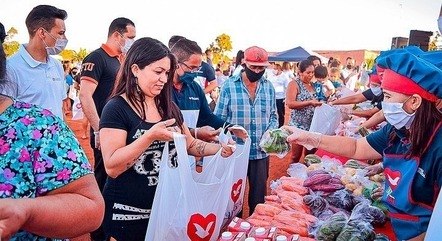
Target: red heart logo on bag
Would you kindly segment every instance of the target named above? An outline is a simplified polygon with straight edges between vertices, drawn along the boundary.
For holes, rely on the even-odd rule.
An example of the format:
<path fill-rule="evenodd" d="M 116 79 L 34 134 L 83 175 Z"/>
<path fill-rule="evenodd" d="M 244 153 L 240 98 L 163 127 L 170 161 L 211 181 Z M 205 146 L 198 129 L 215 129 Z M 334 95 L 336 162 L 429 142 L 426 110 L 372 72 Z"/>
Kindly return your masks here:
<path fill-rule="evenodd" d="M 389 183 L 389 184 L 393 191 L 394 190 L 395 190 L 398 185 L 399 181 L 400 181 L 401 175 L 400 171 L 394 171 L 389 168 L 385 168 L 384 171 L 386 178 Z"/>
<path fill-rule="evenodd" d="M 215 214 L 211 213 L 204 217 L 201 214 L 197 213 L 191 216 L 187 226 L 187 234 L 191 241 L 209 241 L 211 238 L 215 229 L 216 223 L 216 218 Z"/>
<path fill-rule="evenodd" d="M 241 179 L 240 178 L 237 182 L 232 185 L 231 194 L 231 198 L 234 203 L 239 199 L 241 192 L 243 180 Z"/>

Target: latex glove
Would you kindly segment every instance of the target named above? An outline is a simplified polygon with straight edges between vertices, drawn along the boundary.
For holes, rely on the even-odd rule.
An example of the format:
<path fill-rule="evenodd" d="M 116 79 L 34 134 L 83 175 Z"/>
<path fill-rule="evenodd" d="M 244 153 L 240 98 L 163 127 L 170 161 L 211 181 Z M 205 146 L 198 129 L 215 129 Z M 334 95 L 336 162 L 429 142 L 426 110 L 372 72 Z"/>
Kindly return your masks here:
<path fill-rule="evenodd" d="M 196 134 L 195 138 L 208 142 L 218 142 L 218 135 L 220 134 L 221 130 L 221 128 L 216 130 L 212 127 L 208 126 L 202 126 L 204 127 L 198 128 L 195 130 Z"/>
<path fill-rule="evenodd" d="M 379 187 L 379 188 L 374 189 L 372 194 L 371 197 L 374 201 L 379 200 L 381 198 L 382 198 L 384 192 L 384 188 L 383 187 Z"/>
<path fill-rule="evenodd" d="M 345 121 L 350 119 L 350 116 L 353 112 L 354 111 L 345 107 L 340 107 L 339 109 L 341 114 L 342 120 L 344 120 Z"/>
<path fill-rule="evenodd" d="M 245 141 L 248 137 L 248 133 L 247 132 L 243 127 L 238 125 L 235 125 L 228 128 L 228 129 L 232 134 L 241 139 Z"/>
<path fill-rule="evenodd" d="M 287 137 L 287 141 L 291 143 L 295 143 L 303 146 L 310 150 L 314 148 L 318 148 L 320 144 L 322 136 L 322 134 L 314 132 L 308 132 L 292 126 L 284 126 L 280 128 L 282 128 L 288 130 L 291 134 L 291 135 Z"/>
<path fill-rule="evenodd" d="M 367 171 L 366 176 L 370 176 L 378 174 L 382 172 L 383 171 L 383 167 L 382 163 L 378 163 L 378 164 L 373 165 L 363 168 Z"/>

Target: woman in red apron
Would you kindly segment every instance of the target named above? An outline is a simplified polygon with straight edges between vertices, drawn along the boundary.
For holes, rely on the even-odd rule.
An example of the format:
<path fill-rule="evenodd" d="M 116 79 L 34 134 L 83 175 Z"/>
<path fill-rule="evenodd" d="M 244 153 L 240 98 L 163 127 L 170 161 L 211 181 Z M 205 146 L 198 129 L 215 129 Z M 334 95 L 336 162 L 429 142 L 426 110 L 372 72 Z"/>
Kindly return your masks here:
<path fill-rule="evenodd" d="M 378 131 L 364 138 L 357 139 L 335 136 L 327 136 L 316 133 L 311 133 L 292 127 L 286 127 L 294 133 L 288 137 L 288 142 L 295 142 L 305 146 L 319 148 L 338 155 L 356 159 L 376 159 L 383 158 L 383 166 L 386 180 L 382 199 L 388 207 L 394 232 L 398 240 L 423 240 L 425 235 L 442 182 L 442 113 L 436 108 L 436 102 L 442 98 L 442 51 L 436 51 L 429 54 L 413 55 L 405 49 L 379 58 L 377 64 L 385 68 L 382 85 L 384 92 L 383 111 L 388 124 Z"/>

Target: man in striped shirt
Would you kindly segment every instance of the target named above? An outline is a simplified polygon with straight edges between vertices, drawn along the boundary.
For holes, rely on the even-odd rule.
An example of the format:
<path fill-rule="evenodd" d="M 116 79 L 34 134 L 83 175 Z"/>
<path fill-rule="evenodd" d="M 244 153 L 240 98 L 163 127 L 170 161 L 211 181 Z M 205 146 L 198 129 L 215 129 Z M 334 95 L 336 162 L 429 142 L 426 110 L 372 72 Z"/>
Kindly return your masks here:
<path fill-rule="evenodd" d="M 269 170 L 269 156 L 259 148 L 259 141 L 266 130 L 278 128 L 278 118 L 276 110 L 276 101 L 274 88 L 270 82 L 263 77 L 266 68 L 269 64 L 268 59 L 268 54 L 264 49 L 254 46 L 247 49 L 244 54 L 245 66 L 244 70 L 238 75 L 233 76 L 225 82 L 221 90 L 219 99 L 214 112 L 216 116 L 232 124 L 237 124 L 243 126 L 249 134 L 251 138 L 251 145 L 248 168 L 249 194 L 249 201 L 250 215 L 258 203 L 264 203 L 264 196 L 266 195 L 268 174 Z"/>

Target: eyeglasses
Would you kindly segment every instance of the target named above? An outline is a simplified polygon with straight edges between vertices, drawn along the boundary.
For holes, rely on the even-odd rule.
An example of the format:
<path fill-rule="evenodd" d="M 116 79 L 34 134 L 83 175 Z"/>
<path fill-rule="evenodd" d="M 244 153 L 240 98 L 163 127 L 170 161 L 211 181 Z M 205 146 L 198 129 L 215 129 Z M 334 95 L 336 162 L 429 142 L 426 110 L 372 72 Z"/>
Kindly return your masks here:
<path fill-rule="evenodd" d="M 193 66 L 191 67 L 186 64 L 183 62 L 179 62 L 180 65 L 184 65 L 191 73 L 199 73 L 200 71 L 200 67 L 202 66 Z"/>

